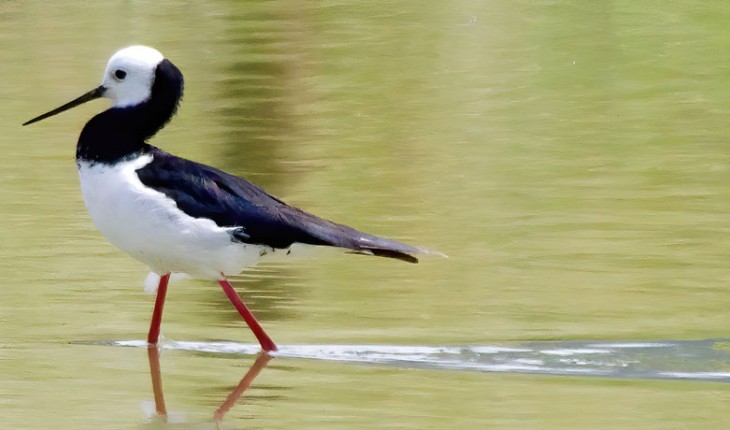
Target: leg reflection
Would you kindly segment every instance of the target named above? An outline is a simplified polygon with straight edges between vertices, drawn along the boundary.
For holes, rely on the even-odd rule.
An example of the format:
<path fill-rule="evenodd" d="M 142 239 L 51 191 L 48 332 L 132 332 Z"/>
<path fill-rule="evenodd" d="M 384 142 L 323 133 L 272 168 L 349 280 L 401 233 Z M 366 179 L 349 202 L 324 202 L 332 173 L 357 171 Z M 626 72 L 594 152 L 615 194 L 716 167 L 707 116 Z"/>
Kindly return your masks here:
<path fill-rule="evenodd" d="M 262 351 L 248 371 L 241 380 L 238 385 L 229 395 L 226 400 L 215 412 L 213 416 L 214 421 L 220 421 L 223 417 L 249 387 L 253 381 L 258 375 L 267 365 L 272 358 L 266 351 Z"/>
<path fill-rule="evenodd" d="M 159 348 L 155 345 L 149 345 L 147 349 L 151 375 L 155 406 L 157 415 L 161 417 L 166 421 L 167 413 L 164 397 L 160 367 L 159 352 Z"/>
<path fill-rule="evenodd" d="M 273 357 L 263 350 L 240 381 L 237 386 L 229 395 L 213 415 L 213 420 L 217 422 L 222 420 L 225 415 L 235 404 Z M 164 398 L 160 365 L 160 360 L 159 347 L 150 345 L 148 348 L 148 356 L 150 368 L 156 413 L 160 417 L 167 423 L 167 410 Z"/>

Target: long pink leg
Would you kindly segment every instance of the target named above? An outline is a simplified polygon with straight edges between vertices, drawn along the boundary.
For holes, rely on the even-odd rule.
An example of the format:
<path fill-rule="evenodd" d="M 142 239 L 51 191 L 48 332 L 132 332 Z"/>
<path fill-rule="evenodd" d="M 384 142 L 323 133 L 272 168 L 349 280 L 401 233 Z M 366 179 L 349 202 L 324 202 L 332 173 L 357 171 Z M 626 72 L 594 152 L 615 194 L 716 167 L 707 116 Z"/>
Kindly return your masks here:
<path fill-rule="evenodd" d="M 229 282 L 224 278 L 218 279 L 218 281 L 228 298 L 255 335 L 264 351 L 268 352 L 277 350 L 276 346 L 269 336 L 265 332 L 256 319 Z"/>
<path fill-rule="evenodd" d="M 157 294 L 150 327 L 148 334 L 148 344 L 152 345 L 156 345 L 158 341 L 164 305 L 170 273 L 161 276 L 158 286 Z"/>

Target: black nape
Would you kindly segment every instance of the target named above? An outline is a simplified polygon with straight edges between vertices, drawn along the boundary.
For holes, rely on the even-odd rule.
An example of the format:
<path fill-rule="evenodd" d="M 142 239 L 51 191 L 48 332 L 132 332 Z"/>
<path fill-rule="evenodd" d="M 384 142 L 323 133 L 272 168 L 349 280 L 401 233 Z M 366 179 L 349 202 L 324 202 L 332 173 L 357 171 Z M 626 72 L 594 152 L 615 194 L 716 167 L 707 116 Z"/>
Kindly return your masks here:
<path fill-rule="evenodd" d="M 137 105 L 120 108 L 111 108 L 93 117 L 85 126 L 81 133 L 77 146 L 77 160 L 109 164 L 149 150 L 146 141 L 166 125 L 176 112 L 183 94 L 184 82 L 182 74 L 176 66 L 167 59 L 163 59 L 155 69 L 155 77 L 149 99 Z"/>

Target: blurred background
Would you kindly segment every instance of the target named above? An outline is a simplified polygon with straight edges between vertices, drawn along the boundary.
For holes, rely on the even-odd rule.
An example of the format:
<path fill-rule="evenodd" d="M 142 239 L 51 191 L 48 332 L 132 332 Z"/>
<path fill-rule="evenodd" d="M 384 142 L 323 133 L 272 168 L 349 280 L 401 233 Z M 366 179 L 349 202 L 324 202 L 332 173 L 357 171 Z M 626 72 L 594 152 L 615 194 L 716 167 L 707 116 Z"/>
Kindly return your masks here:
<path fill-rule="evenodd" d="M 121 47 L 139 43 L 156 47 L 185 73 L 187 91 L 177 117 L 151 143 L 173 153 L 244 176 L 290 204 L 362 230 L 447 253 L 450 259 L 424 258 L 419 265 L 337 253 L 318 259 L 259 266 L 236 279 L 236 287 L 278 344 L 486 345 L 519 341 L 705 339 L 726 337 L 730 321 L 730 152 L 728 148 L 730 3 L 716 2 L 436 1 L 158 1 L 74 2 L 6 1 L 0 3 L 0 376 L 0 424 L 7 429 L 166 428 L 170 425 L 144 408 L 152 397 L 147 353 L 142 349 L 78 344 L 145 337 L 154 298 L 142 291 L 147 268 L 116 250 L 94 229 L 81 198 L 74 159 L 75 141 L 85 121 L 108 105 L 100 100 L 24 129 L 19 124 L 97 87 L 109 55 Z M 623 429 L 728 428 L 730 389 L 724 384 L 517 375 L 388 367 L 275 358 L 225 417 L 221 428 L 371 429 L 376 428 Z M 175 428 L 202 428 L 252 364 L 255 357 L 167 351 L 160 358 L 168 409 L 177 411 Z M 256 342 L 215 283 L 182 279 L 170 287 L 162 335 L 173 340 Z"/>

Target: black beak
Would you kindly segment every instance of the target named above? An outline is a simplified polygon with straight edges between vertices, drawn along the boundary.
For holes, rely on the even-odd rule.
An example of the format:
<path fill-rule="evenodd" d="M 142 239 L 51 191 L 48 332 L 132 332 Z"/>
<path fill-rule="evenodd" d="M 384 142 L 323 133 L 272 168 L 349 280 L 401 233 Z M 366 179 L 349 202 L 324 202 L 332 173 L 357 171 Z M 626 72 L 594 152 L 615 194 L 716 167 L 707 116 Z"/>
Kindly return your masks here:
<path fill-rule="evenodd" d="M 89 101 L 102 97 L 107 89 L 103 86 L 99 86 L 83 95 L 57 108 L 32 119 L 22 124 L 24 126 L 37 122 L 65 111 Z"/>

